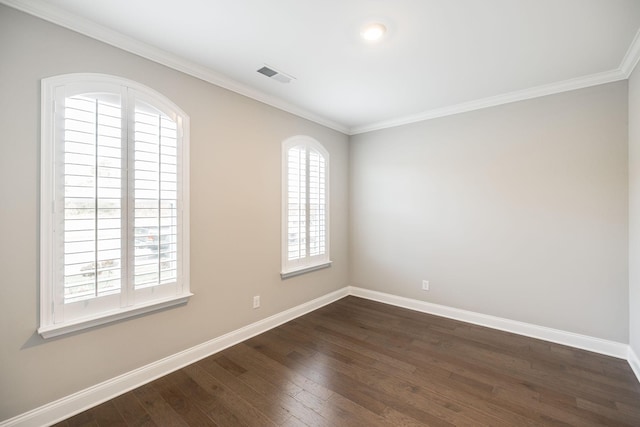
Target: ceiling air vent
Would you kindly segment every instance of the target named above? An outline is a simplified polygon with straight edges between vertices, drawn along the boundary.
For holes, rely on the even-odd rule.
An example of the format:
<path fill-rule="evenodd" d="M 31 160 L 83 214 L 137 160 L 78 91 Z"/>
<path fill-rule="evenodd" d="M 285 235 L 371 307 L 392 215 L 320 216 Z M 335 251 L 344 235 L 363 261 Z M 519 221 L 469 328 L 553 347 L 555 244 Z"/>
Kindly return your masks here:
<path fill-rule="evenodd" d="M 296 78 L 280 71 L 276 70 L 272 67 L 266 65 L 256 71 L 262 74 L 279 82 L 284 83 L 289 83 Z"/>

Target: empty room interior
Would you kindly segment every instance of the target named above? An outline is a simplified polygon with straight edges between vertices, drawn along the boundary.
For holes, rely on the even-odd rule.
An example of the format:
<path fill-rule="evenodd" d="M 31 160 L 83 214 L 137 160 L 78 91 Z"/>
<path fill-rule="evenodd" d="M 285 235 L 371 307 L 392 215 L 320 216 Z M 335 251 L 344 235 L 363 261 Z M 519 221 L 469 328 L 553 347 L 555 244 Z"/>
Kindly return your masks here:
<path fill-rule="evenodd" d="M 304 426 L 373 425 L 640 425 L 640 66 L 640 2 L 633 0 L 331 1 L 0 0 L 0 79 L 2 83 L 0 161 L 0 426 L 207 425 Z"/>

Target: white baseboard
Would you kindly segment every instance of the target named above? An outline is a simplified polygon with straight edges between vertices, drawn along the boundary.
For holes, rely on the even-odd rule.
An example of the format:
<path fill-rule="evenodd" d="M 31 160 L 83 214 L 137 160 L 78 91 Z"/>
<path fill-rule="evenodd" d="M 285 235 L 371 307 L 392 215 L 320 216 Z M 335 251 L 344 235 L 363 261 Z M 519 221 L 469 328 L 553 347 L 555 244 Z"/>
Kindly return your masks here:
<path fill-rule="evenodd" d="M 398 296 L 351 286 L 348 294 L 355 296 L 409 309 L 453 319 L 534 338 L 582 349 L 622 359 L 628 359 L 629 346 L 625 344 L 531 324 L 483 314 Z"/>
<path fill-rule="evenodd" d="M 627 359 L 631 368 L 638 379 L 640 382 L 640 359 L 639 359 L 637 354 L 636 354 L 631 346 L 629 346 Z"/>
<path fill-rule="evenodd" d="M 417 311 L 488 327 L 582 349 L 627 360 L 636 376 L 640 382 L 640 360 L 631 347 L 625 344 L 521 322 L 454 308 L 365 289 L 357 287 L 349 286 L 254 323 L 168 357 L 83 390 L 0 423 L 0 427 L 26 427 L 51 425 L 120 395 L 183 367 L 202 359 L 342 298 L 351 295 Z"/>
<path fill-rule="evenodd" d="M 124 374 L 7 420 L 0 423 L 0 427 L 37 427 L 53 424 L 120 395 L 156 379 L 266 331 L 340 299 L 348 295 L 349 287 L 341 289 L 221 336 L 173 355 Z"/>

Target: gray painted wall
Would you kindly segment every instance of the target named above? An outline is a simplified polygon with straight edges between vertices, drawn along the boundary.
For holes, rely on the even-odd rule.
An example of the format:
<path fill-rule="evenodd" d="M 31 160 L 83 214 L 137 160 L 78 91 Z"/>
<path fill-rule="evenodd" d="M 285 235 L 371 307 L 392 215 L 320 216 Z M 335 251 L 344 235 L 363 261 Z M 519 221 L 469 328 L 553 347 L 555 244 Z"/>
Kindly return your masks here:
<path fill-rule="evenodd" d="M 348 285 L 348 140 L 347 136 L 244 97 L 6 7 L 0 5 L 0 80 L 3 94 L 0 100 L 0 201 L 0 374 L 0 421 L 170 355 Z M 187 305 L 44 342 L 35 332 L 38 325 L 38 268 L 40 80 L 44 77 L 72 72 L 98 72 L 122 76 L 149 86 L 170 98 L 191 117 L 191 290 L 195 295 Z M 296 134 L 310 135 L 325 145 L 331 158 L 331 252 L 333 267 L 284 281 L 280 280 L 281 141 Z M 261 309 L 252 310 L 252 295 L 261 294 Z"/>
<path fill-rule="evenodd" d="M 4 94 L 0 101 L 0 127 L 5 132 L 0 144 L 0 272 L 0 421 L 216 337 L 349 284 L 375 290 L 621 342 L 628 342 L 630 325 L 631 344 L 640 355 L 640 263 L 632 261 L 640 252 L 640 173 L 640 121 L 634 118 L 640 110 L 640 78 L 637 70 L 629 84 L 629 112 L 626 81 L 365 134 L 347 136 L 0 5 L 0 80 Z M 38 238 L 40 78 L 70 72 L 102 72 L 136 80 L 168 96 L 191 116 L 191 272 L 193 297 L 188 305 L 45 342 L 35 333 L 38 323 Z M 280 142 L 293 134 L 307 134 L 324 143 L 331 156 L 331 233 L 333 268 L 284 281 L 280 281 Z M 261 294 L 262 309 L 251 310 L 251 296 Z M 419 289 L 421 279 L 430 279 L 432 288 L 427 294 Z M 627 177 L 627 113 L 629 118 L 629 181 Z"/>
<path fill-rule="evenodd" d="M 629 329 L 629 343 L 636 355 L 640 357 L 640 67 L 636 67 L 629 80 L 629 188 L 629 310 L 630 314 Z"/>
<path fill-rule="evenodd" d="M 350 266 L 352 285 L 411 298 L 624 343 L 628 342 L 627 109 L 627 81 L 623 81 L 351 137 L 350 148 L 351 221 Z M 431 291 L 424 292 L 420 288 L 422 278 L 430 280 Z"/>

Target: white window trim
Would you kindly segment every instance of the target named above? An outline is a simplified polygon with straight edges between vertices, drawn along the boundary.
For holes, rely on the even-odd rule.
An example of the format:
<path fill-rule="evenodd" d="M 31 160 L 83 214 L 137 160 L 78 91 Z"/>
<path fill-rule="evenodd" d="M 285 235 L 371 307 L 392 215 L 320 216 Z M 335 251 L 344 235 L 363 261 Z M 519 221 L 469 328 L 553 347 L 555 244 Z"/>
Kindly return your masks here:
<path fill-rule="evenodd" d="M 318 270 L 330 267 L 333 261 L 329 260 L 324 262 L 296 269 L 292 269 L 285 272 L 284 269 L 281 273 L 281 279 L 285 279 L 293 277 Z"/>
<path fill-rule="evenodd" d="M 322 144 L 313 138 L 303 135 L 296 135 L 285 140 L 282 144 L 282 204 L 281 245 L 281 279 L 285 279 L 329 267 L 333 264 L 330 258 L 330 161 L 329 154 Z M 324 157 L 325 165 L 325 237 L 325 254 L 318 258 L 309 260 L 306 262 L 289 263 L 288 258 L 288 153 L 289 149 L 301 145 L 317 151 Z"/>
<path fill-rule="evenodd" d="M 190 266 L 189 181 L 189 117 L 178 107 L 163 95 L 139 83 L 119 77 L 94 73 L 74 73 L 42 79 L 41 87 L 41 112 L 41 155 L 40 242 L 40 326 L 37 332 L 45 339 L 128 318 L 149 312 L 183 304 L 193 295 L 190 291 Z M 182 135 L 181 148 L 181 161 L 182 169 L 179 173 L 182 185 L 181 192 L 182 202 L 179 208 L 181 212 L 181 250 L 179 292 L 172 296 L 128 306 L 69 321 L 54 323 L 54 312 L 56 285 L 53 258 L 57 252 L 54 247 L 55 214 L 56 170 L 54 166 L 56 159 L 55 148 L 56 88 L 70 84 L 77 85 L 86 84 L 93 88 L 103 85 L 124 87 L 134 90 L 141 99 L 153 99 L 154 105 L 173 111 L 181 122 Z"/>

